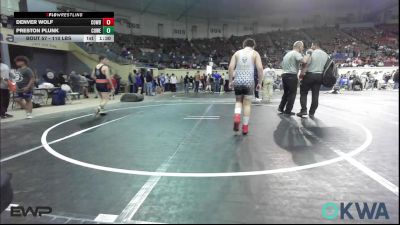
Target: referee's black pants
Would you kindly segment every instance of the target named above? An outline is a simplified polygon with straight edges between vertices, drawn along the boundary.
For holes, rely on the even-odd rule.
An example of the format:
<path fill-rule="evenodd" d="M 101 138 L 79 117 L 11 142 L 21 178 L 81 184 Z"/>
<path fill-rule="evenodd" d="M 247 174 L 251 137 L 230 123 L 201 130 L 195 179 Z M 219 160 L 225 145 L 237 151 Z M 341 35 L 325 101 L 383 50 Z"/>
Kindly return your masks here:
<path fill-rule="evenodd" d="M 301 112 L 307 112 L 307 96 L 310 89 L 312 93 L 312 101 L 311 106 L 309 112 L 310 115 L 314 115 L 317 108 L 318 108 L 319 94 L 320 89 L 322 82 L 322 74 L 318 73 L 311 73 L 307 72 L 301 82 L 300 87 L 300 96 Z"/>
<path fill-rule="evenodd" d="M 10 91 L 7 89 L 0 89 L 0 116 L 4 116 L 6 115 L 10 100 Z"/>
<path fill-rule="evenodd" d="M 298 83 L 298 79 L 297 74 L 292 74 L 286 73 L 282 75 L 282 80 L 284 93 L 282 97 L 281 102 L 279 106 L 279 110 L 284 112 L 288 114 L 291 113 L 296 98 Z"/>

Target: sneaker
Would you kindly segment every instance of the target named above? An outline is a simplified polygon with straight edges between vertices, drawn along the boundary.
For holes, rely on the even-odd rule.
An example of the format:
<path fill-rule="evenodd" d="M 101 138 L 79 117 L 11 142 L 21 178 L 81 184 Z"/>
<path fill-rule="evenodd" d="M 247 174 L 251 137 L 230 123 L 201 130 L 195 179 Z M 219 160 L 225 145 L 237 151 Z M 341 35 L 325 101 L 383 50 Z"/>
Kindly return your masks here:
<path fill-rule="evenodd" d="M 288 112 L 290 113 L 284 112 L 283 114 L 288 116 L 292 116 L 296 114 L 293 112 Z"/>
<path fill-rule="evenodd" d="M 31 114 L 29 113 L 26 114 L 26 119 L 32 119 L 33 118 Z"/>
<path fill-rule="evenodd" d="M 243 135 L 247 135 L 249 131 L 249 125 L 242 125 L 242 131 Z"/>
<path fill-rule="evenodd" d="M 278 113 L 280 114 L 284 113 L 283 110 L 284 109 L 278 108 Z"/>
<path fill-rule="evenodd" d="M 307 112 L 306 111 L 302 111 L 296 114 L 298 117 L 302 117 L 307 115 Z"/>
<path fill-rule="evenodd" d="M 12 118 L 13 116 L 13 115 L 6 113 L 5 116 L 7 118 Z"/>
<path fill-rule="evenodd" d="M 107 114 L 105 110 L 103 109 L 105 108 L 100 108 L 100 113 L 99 111 L 100 115 L 106 115 Z"/>
<path fill-rule="evenodd" d="M 241 120 L 240 114 L 235 114 L 234 117 L 234 125 L 233 129 L 235 132 L 239 131 L 240 120 Z"/>
<path fill-rule="evenodd" d="M 97 107 L 95 112 L 95 116 L 99 115 L 101 111 L 101 107 L 99 107 L 101 106 Z"/>

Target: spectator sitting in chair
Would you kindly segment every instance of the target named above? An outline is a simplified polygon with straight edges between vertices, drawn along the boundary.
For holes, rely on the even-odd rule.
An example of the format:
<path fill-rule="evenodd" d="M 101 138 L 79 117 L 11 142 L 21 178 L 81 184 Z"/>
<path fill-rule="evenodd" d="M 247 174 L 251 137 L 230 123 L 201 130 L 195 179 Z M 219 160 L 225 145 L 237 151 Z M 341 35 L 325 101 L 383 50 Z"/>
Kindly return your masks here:
<path fill-rule="evenodd" d="M 89 83 L 86 77 L 82 75 L 78 75 L 80 76 L 80 85 L 81 89 L 80 87 L 81 92 L 84 96 L 85 98 L 89 98 L 88 93 Z"/>
<path fill-rule="evenodd" d="M 342 75 L 342 77 L 340 79 L 339 83 L 340 89 L 348 89 L 349 81 L 347 77 L 345 76 L 347 75 Z"/>
<path fill-rule="evenodd" d="M 81 76 L 74 71 L 71 71 L 71 73 L 69 77 L 69 81 L 72 91 L 72 92 L 77 93 L 81 93 Z"/>
<path fill-rule="evenodd" d="M 64 84 L 68 84 L 68 75 L 64 74 L 64 72 L 60 71 L 58 75 L 58 82 L 60 86 Z"/>
<path fill-rule="evenodd" d="M 356 79 L 357 73 L 354 69 L 351 74 L 348 76 L 349 80 L 348 83 L 349 81 L 348 86 L 349 90 L 353 90 L 354 85 L 353 84 L 355 77 Z"/>
<path fill-rule="evenodd" d="M 46 69 L 46 73 L 42 76 L 42 80 L 38 80 L 39 84 L 44 82 L 53 84 L 55 88 L 56 87 L 60 86 L 60 84 L 58 76 L 56 76 L 56 74 L 50 69 Z"/>
<path fill-rule="evenodd" d="M 363 86 L 362 81 L 360 76 L 356 75 L 353 79 L 353 81 L 351 85 L 352 85 L 352 89 L 353 91 L 356 90 L 361 90 L 361 91 L 363 90 Z M 358 85 L 358 89 L 357 87 Z"/>

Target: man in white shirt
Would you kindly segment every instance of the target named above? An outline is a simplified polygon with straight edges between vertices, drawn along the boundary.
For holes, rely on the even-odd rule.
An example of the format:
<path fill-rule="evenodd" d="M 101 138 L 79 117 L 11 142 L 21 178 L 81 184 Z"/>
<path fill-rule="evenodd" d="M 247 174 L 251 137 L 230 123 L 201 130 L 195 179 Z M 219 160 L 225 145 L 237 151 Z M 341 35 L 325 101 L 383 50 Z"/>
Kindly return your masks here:
<path fill-rule="evenodd" d="M 171 88 L 171 92 L 173 92 L 173 97 L 175 97 L 176 90 L 177 78 L 174 73 L 173 75 L 172 73 L 171 79 L 170 77 Z"/>
<path fill-rule="evenodd" d="M 262 102 L 265 103 L 269 103 L 271 102 L 271 98 L 273 94 L 273 84 L 276 78 L 276 76 L 275 69 L 271 67 L 273 66 L 271 64 L 267 64 L 269 65 L 263 70 L 263 76 L 264 74 L 263 81 L 262 98 Z"/>
<path fill-rule="evenodd" d="M 2 62 L 2 59 L 0 58 L 1 63 L 0 66 L 1 71 L 0 90 L 0 113 L 1 119 L 12 117 L 12 115 L 8 114 L 7 111 L 9 105 L 10 97 L 10 92 L 8 88 L 8 81 L 10 78 L 10 69 L 8 65 Z"/>

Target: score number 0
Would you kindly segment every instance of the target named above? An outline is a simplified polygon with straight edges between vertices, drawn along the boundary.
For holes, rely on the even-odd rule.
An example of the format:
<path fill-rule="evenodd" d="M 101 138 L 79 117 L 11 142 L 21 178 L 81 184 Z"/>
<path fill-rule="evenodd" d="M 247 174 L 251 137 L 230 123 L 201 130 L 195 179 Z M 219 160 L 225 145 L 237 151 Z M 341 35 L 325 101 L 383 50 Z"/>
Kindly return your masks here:
<path fill-rule="evenodd" d="M 114 18 L 103 18 L 103 26 L 114 26 Z"/>
<path fill-rule="evenodd" d="M 103 18 L 103 34 L 113 34 L 114 32 L 114 18 Z"/>

